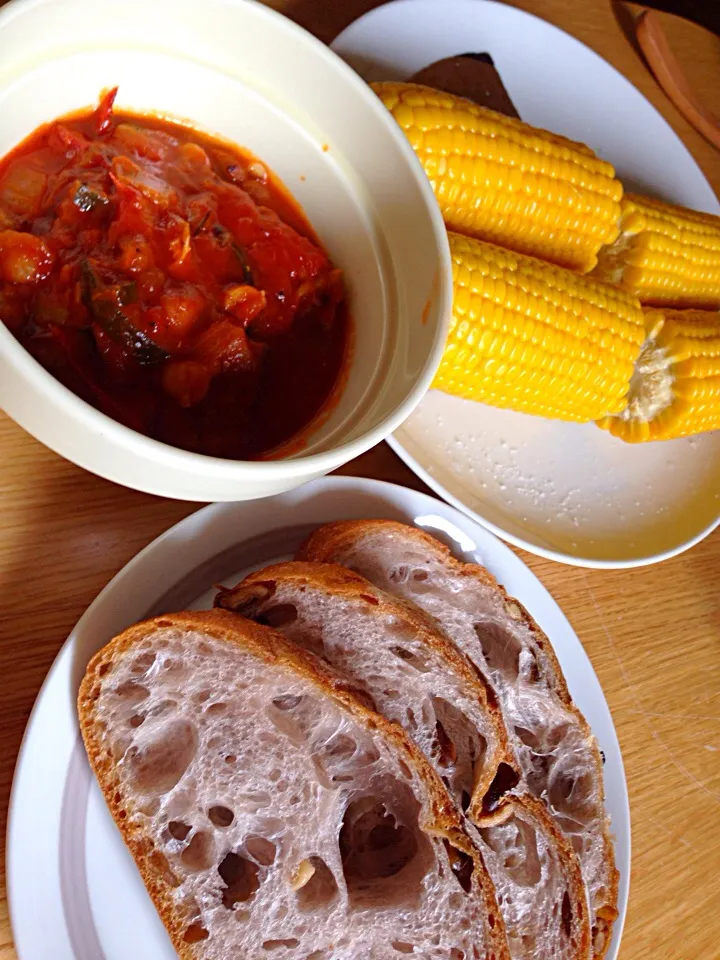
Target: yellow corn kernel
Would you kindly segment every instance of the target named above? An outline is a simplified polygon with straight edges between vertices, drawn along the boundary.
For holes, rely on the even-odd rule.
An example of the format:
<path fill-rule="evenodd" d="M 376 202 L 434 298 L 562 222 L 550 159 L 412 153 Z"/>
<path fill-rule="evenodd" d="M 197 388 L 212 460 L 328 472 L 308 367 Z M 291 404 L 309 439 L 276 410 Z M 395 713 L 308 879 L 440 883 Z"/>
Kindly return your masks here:
<path fill-rule="evenodd" d="M 622 188 L 610 164 L 598 158 L 588 147 L 505 116 L 458 97 L 415 84 L 384 82 L 372 85 L 404 131 L 419 158 L 432 185 L 448 228 L 584 273 L 594 267 L 601 245 L 613 243 L 618 234 Z"/>
<path fill-rule="evenodd" d="M 449 233 L 454 283 L 454 307 L 449 338 L 433 387 L 461 397 L 553 418 L 586 422 L 623 409 L 633 370 L 645 333 L 642 310 L 635 298 L 619 290 L 567 271 L 459 234 Z"/>
<path fill-rule="evenodd" d="M 670 439 L 720 429 L 720 313 L 697 310 L 676 311 L 648 309 L 645 313 L 646 336 L 623 410 L 619 414 L 601 419 L 599 425 L 621 439 L 631 442 Z"/>
<path fill-rule="evenodd" d="M 720 217 L 681 208 L 639 195 L 627 194 L 622 199 L 621 233 L 613 245 L 601 249 L 594 275 L 601 279 L 614 283 L 637 295 L 643 304 L 658 306 L 713 309 L 720 307 Z"/>

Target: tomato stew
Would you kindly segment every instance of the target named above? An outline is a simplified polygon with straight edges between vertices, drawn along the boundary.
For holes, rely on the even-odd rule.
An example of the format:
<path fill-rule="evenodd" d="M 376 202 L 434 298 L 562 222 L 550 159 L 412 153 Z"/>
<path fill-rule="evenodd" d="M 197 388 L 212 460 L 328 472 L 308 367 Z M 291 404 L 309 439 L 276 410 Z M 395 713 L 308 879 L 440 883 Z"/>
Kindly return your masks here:
<path fill-rule="evenodd" d="M 44 367 L 85 400 L 117 420 L 149 436 L 188 450 L 232 459 L 253 459 L 268 455 L 306 428 L 337 392 L 348 347 L 349 328 L 343 279 L 318 243 L 301 210 L 264 164 L 243 150 L 166 121 L 114 112 L 112 90 L 94 111 L 56 121 L 39 129 L 0 163 L 0 319 Z"/>

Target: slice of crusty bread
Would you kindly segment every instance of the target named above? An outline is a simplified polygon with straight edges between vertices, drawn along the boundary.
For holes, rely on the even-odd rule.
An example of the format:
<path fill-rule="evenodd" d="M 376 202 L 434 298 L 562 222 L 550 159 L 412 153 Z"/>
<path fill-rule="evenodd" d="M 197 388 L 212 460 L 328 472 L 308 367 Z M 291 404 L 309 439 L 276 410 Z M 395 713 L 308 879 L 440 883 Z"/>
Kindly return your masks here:
<path fill-rule="evenodd" d="M 484 859 L 495 886 L 496 894 L 505 925 L 509 949 L 513 960 L 585 960 L 592 955 L 591 935 L 588 903 L 579 860 L 569 841 L 559 830 L 543 803 L 525 793 L 517 796 L 510 795 L 500 807 L 495 817 L 478 824 Z"/>
<path fill-rule="evenodd" d="M 380 717 L 356 696 L 351 685 L 276 632 L 223 611 L 167 615 L 133 626 L 109 643 L 90 662 L 78 696 L 79 721 L 90 761 L 107 802 L 182 960 L 391 960 L 410 953 L 421 958 L 508 960 L 502 922 L 480 854 L 464 830 L 450 798 L 431 766 L 398 726 Z"/>
<path fill-rule="evenodd" d="M 318 528 L 299 551 L 299 559 L 340 563 L 358 572 L 382 589 L 416 605 L 435 618 L 493 686 L 502 710 L 519 767 L 529 790 L 544 802 L 579 855 L 590 902 L 594 954 L 601 958 L 609 945 L 612 924 L 617 914 L 618 878 L 605 808 L 601 758 L 598 747 L 585 720 L 573 703 L 550 641 L 519 602 L 509 597 L 491 574 L 479 565 L 463 563 L 453 558 L 447 547 L 420 530 L 389 520 L 335 522 Z"/>
<path fill-rule="evenodd" d="M 258 570 L 232 589 L 221 588 L 214 604 L 273 627 L 303 647 L 315 653 L 365 691 L 380 714 L 402 725 L 430 759 L 444 750 L 455 753 L 453 764 L 438 759 L 444 782 L 458 805 L 480 816 L 486 803 L 494 807 L 500 796 L 518 780 L 507 767 L 514 762 L 504 723 L 494 697 L 469 661 L 421 610 L 378 590 L 364 578 L 338 565 L 286 562 Z"/>
<path fill-rule="evenodd" d="M 391 597 L 360 576 L 338 565 L 289 561 L 254 572 L 233 589 L 221 589 L 215 604 L 276 628 L 300 646 L 316 653 L 363 690 L 380 713 L 404 727 L 435 767 L 456 800 L 481 830 L 483 854 L 497 893 L 513 960 L 585 960 L 589 954 L 590 932 L 586 895 L 577 857 L 541 803 L 527 795 L 517 797 L 507 793 L 518 781 L 505 740 L 497 735 L 497 707 L 476 670 L 438 628 L 438 624 L 415 607 Z M 488 750 L 489 741 L 498 745 Z"/>

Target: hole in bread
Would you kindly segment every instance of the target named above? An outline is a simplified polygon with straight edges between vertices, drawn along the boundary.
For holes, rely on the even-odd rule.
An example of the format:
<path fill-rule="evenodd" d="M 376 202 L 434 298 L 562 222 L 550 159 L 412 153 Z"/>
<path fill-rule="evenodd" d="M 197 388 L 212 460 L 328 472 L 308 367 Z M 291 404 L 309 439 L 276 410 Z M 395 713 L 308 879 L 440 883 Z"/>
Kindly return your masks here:
<path fill-rule="evenodd" d="M 345 734 L 336 734 L 320 747 L 312 758 L 321 783 L 326 787 L 331 788 L 336 784 L 350 782 L 379 759 L 379 754 L 372 743 L 366 742 L 361 746 L 352 738 Z"/>
<path fill-rule="evenodd" d="M 298 706 L 302 698 L 296 695 L 286 695 L 272 699 L 273 705 L 278 709 L 283 711 L 292 710 Z"/>
<path fill-rule="evenodd" d="M 359 597 L 362 600 L 371 605 L 379 605 L 379 600 L 375 597 L 371 595 L 367 594 L 360 594 Z"/>
<path fill-rule="evenodd" d="M 209 808 L 208 812 L 208 816 L 213 825 L 219 828 L 227 828 L 234 822 L 234 812 L 227 807 L 220 805 L 216 805 Z"/>
<path fill-rule="evenodd" d="M 373 698 L 368 691 L 352 684 L 345 684 L 344 689 L 351 693 L 354 697 L 370 711 L 377 712 L 377 707 Z M 382 683 L 384 678 L 377 678 L 377 681 L 372 677 L 368 677 L 368 682 L 375 682 Z"/>
<path fill-rule="evenodd" d="M 129 680 L 120 684 L 114 689 L 114 693 L 123 699 L 136 703 L 146 699 L 150 694 L 149 689 L 133 680 Z"/>
<path fill-rule="evenodd" d="M 205 708 L 205 713 L 212 716 L 221 716 L 227 712 L 228 707 L 227 703 L 220 701 L 216 701 Z"/>
<path fill-rule="evenodd" d="M 423 582 L 428 580 L 429 576 L 429 571 L 419 568 L 418 568 L 413 571 L 412 577 L 413 581 L 418 582 Z"/>
<path fill-rule="evenodd" d="M 184 719 L 176 719 L 153 725 L 147 735 L 145 732 L 150 725 L 146 724 L 136 733 L 134 744 L 125 755 L 125 760 L 129 763 L 130 777 L 136 790 L 141 793 L 158 795 L 169 792 L 180 781 L 195 756 L 197 748 L 196 731 L 192 724 Z"/>
<path fill-rule="evenodd" d="M 268 940 L 263 942 L 262 947 L 266 950 L 272 950 L 283 947 L 286 948 L 293 948 L 299 945 L 299 940 L 295 938 L 287 938 L 283 939 Z"/>
<path fill-rule="evenodd" d="M 254 618 L 258 623 L 275 628 L 279 628 L 297 621 L 298 611 L 296 606 L 292 604 L 287 603 L 271 606 L 265 609 Z"/>
<path fill-rule="evenodd" d="M 561 909 L 561 929 L 565 936 L 570 940 L 572 933 L 572 922 L 573 916 L 572 907 L 569 895 L 566 889 L 563 895 Z"/>
<path fill-rule="evenodd" d="M 393 567 L 389 570 L 388 579 L 393 583 L 403 584 L 408 579 L 409 569 L 407 565 L 402 564 Z"/>
<path fill-rule="evenodd" d="M 180 821 L 170 821 L 168 824 L 168 830 L 172 838 L 181 842 L 185 840 L 191 831 L 191 826 Z"/>
<path fill-rule="evenodd" d="M 435 726 L 435 741 L 433 753 L 437 763 L 443 768 L 447 768 L 455 764 L 457 757 L 457 750 L 454 744 L 448 735 L 441 721 L 438 719 Z"/>
<path fill-rule="evenodd" d="M 400 953 L 406 954 L 410 954 L 414 952 L 414 945 L 410 943 L 398 941 L 392 941 L 391 945 L 394 950 Z"/>
<path fill-rule="evenodd" d="M 98 676 L 102 677 L 106 675 L 110 669 L 111 665 L 109 661 L 102 661 L 98 666 L 96 671 Z"/>
<path fill-rule="evenodd" d="M 515 726 L 514 731 L 522 743 L 534 750 L 540 750 L 542 746 L 540 739 L 536 733 L 520 726 Z"/>
<path fill-rule="evenodd" d="M 187 927 L 183 935 L 183 939 L 185 942 L 190 944 L 199 942 L 208 939 L 209 935 L 208 931 L 198 923 L 194 923 Z"/>
<path fill-rule="evenodd" d="M 391 652 L 400 659 L 404 661 L 421 673 L 427 673 L 431 670 L 425 659 L 415 652 L 411 651 L 404 647 L 398 646 L 390 647 Z"/>
<path fill-rule="evenodd" d="M 131 728 L 136 728 L 142 725 L 145 720 L 145 716 L 141 714 L 133 714 L 129 719 L 128 723 Z"/>
<path fill-rule="evenodd" d="M 245 842 L 245 847 L 248 854 L 259 864 L 263 866 L 270 866 L 274 862 L 276 855 L 276 845 L 266 838 L 259 836 L 250 836 Z"/>
<path fill-rule="evenodd" d="M 354 739 L 344 734 L 335 734 L 324 746 L 322 750 L 322 754 L 325 760 L 325 767 L 336 765 L 340 766 L 354 757 L 358 749 L 358 744 Z"/>
<path fill-rule="evenodd" d="M 274 783 L 278 781 L 282 776 L 282 772 L 280 768 L 273 768 L 268 775 L 269 780 Z"/>
<path fill-rule="evenodd" d="M 251 899 L 259 888 L 260 884 L 258 878 L 259 868 L 257 864 L 231 851 L 224 858 L 218 867 L 218 872 L 225 885 L 222 895 L 223 906 L 231 910 L 236 903 L 245 902 Z"/>
<path fill-rule="evenodd" d="M 587 824 L 593 815 L 593 806 L 592 797 L 594 790 L 593 777 L 587 772 L 577 777 L 566 771 L 561 770 L 552 772 L 548 786 L 548 802 L 553 811 L 580 824 Z"/>
<path fill-rule="evenodd" d="M 491 850 L 495 851 L 503 864 L 505 871 L 517 886 L 526 887 L 536 886 L 542 880 L 542 869 L 538 849 L 536 832 L 532 825 L 520 818 L 513 815 L 501 823 L 481 830 L 482 838 Z"/>
<path fill-rule="evenodd" d="M 237 763 L 237 756 L 233 754 L 227 754 L 224 758 L 226 764 L 231 765 Z"/>
<path fill-rule="evenodd" d="M 137 656 L 132 662 L 130 668 L 130 673 L 137 675 L 144 675 L 153 667 L 156 661 L 156 654 L 152 651 L 148 651 Z"/>
<path fill-rule="evenodd" d="M 307 735 L 302 722 L 302 714 L 294 715 L 294 712 L 304 698 L 290 695 L 273 699 L 271 706 L 266 710 L 269 719 L 279 732 L 296 744 L 300 744 L 306 741 Z"/>
<path fill-rule="evenodd" d="M 499 674 L 506 682 L 513 682 L 517 680 L 520 672 L 520 657 L 523 647 L 521 640 L 501 624 L 490 622 L 480 622 L 475 624 L 475 631 L 481 645 L 487 664 L 492 671 Z"/>
<path fill-rule="evenodd" d="M 210 698 L 212 692 L 209 690 L 202 690 L 195 693 L 192 697 L 192 701 L 198 704 L 201 704 L 206 701 Z"/>
<path fill-rule="evenodd" d="M 498 766 L 496 773 L 483 799 L 482 807 L 484 812 L 488 813 L 495 811 L 504 795 L 518 784 L 520 778 L 518 773 L 507 763 L 501 762 Z"/>
<path fill-rule="evenodd" d="M 344 875 L 351 905 L 359 907 L 367 906 L 386 907 L 411 900 L 418 894 L 427 865 L 427 850 L 420 845 L 426 842 L 418 826 L 419 804 L 405 784 L 388 778 L 384 783 L 383 800 L 378 796 L 365 796 L 354 799 L 346 809 L 340 834 L 339 843 Z"/>
<path fill-rule="evenodd" d="M 464 807 L 466 810 L 472 796 L 475 780 L 475 770 L 483 764 L 487 748 L 487 744 L 483 736 L 479 733 L 475 724 L 457 707 L 440 697 L 432 697 L 432 708 L 434 712 L 435 736 L 432 752 L 432 759 L 437 766 L 447 772 L 448 788 L 457 802 L 465 803 L 464 796 L 468 795 L 468 800 Z M 432 725 L 433 720 L 432 715 L 427 722 Z"/>
<path fill-rule="evenodd" d="M 521 666 L 524 678 L 529 684 L 535 684 L 539 682 L 540 678 L 540 670 L 535 656 L 529 651 L 525 650 L 521 658 Z"/>
<path fill-rule="evenodd" d="M 451 845 L 447 839 L 443 840 L 453 874 L 465 893 L 470 893 L 472 885 L 472 876 L 474 868 L 474 862 L 471 856 Z"/>
<path fill-rule="evenodd" d="M 449 956 L 449 960 L 465 960 L 465 952 L 458 948 L 451 948 Z"/>
<path fill-rule="evenodd" d="M 198 831 L 192 837 L 190 841 L 181 854 L 181 861 L 188 870 L 196 872 L 209 869 L 213 864 L 215 856 L 215 844 L 212 835 L 204 831 Z"/>
<path fill-rule="evenodd" d="M 296 889 L 296 895 L 298 903 L 302 909 L 308 910 L 323 907 L 330 903 L 337 896 L 338 888 L 334 875 L 322 858 L 314 856 L 303 863 L 308 865 L 303 875 L 299 877 L 298 882 L 303 881 L 301 886 Z"/>

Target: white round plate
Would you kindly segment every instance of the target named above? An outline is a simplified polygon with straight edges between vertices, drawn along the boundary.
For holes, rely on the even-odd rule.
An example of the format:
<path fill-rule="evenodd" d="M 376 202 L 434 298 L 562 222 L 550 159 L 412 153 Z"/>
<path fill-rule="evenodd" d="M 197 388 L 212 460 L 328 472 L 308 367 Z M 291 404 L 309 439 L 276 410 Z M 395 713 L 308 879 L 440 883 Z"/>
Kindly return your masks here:
<path fill-rule="evenodd" d="M 521 561 L 493 535 L 451 507 L 424 494 L 372 480 L 334 477 L 313 482 L 295 491 L 253 503 L 215 504 L 198 511 L 155 540 L 120 571 L 85 613 L 59 653 L 36 702 L 18 760 L 11 799 L 8 832 L 8 892 L 15 943 L 20 960 L 169 960 L 175 953 L 89 769 L 79 732 L 75 703 L 78 686 L 89 658 L 113 636 L 136 620 L 166 612 L 211 606 L 215 583 L 233 583 L 247 572 L 291 555 L 313 527 L 342 518 L 385 517 L 416 524 L 447 542 L 460 558 L 483 563 L 527 608 L 551 638 L 572 694 L 592 728 L 606 757 L 605 784 L 620 874 L 619 918 L 607 960 L 615 959 L 626 909 L 630 870 L 630 826 L 627 790 L 618 740 L 600 684 L 578 638 L 552 597 Z"/>
<path fill-rule="evenodd" d="M 508 541 L 543 556 L 573 564 L 602 567 L 634 566 L 664 559 L 702 540 L 720 521 L 720 432 L 691 439 L 631 446 L 590 425 L 567 424 L 501 410 L 431 391 L 390 441 L 393 448 L 420 477 L 441 496 Z M 627 189 L 650 193 L 679 204 L 717 214 L 720 206 L 707 180 L 672 128 L 630 82 L 589 48 L 552 25 L 515 8 L 487 0 L 396 0 L 363 16 L 339 35 L 332 47 L 367 80 L 404 79 L 438 59 L 467 52 L 489 52 L 517 108 L 525 121 L 584 142 L 613 164 Z"/>

